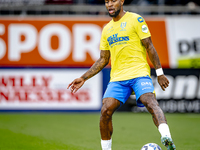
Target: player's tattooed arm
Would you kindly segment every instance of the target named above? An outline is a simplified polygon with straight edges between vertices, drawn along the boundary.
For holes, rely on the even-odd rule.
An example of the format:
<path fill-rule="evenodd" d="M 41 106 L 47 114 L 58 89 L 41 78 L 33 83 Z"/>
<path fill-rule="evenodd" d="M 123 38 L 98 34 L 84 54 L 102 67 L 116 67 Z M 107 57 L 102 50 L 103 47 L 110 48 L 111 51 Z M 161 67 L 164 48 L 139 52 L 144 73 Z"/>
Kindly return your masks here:
<path fill-rule="evenodd" d="M 67 89 L 70 88 L 71 92 L 74 93 L 79 89 L 80 89 L 87 79 L 88 79 L 95 75 L 99 72 L 109 63 L 110 55 L 110 51 L 108 50 L 102 50 L 100 54 L 100 58 L 96 61 L 88 71 L 79 78 L 77 78 L 70 83 L 67 88 Z"/>
<path fill-rule="evenodd" d="M 70 83 L 67 88 L 67 89 L 70 88 L 71 92 L 74 93 L 79 89 L 80 89 L 87 79 L 91 78 L 92 77 L 98 73 L 109 63 L 110 55 L 110 51 L 108 50 L 102 50 L 100 53 L 100 58 L 94 63 L 90 69 L 79 78 L 77 78 Z"/>
<path fill-rule="evenodd" d="M 92 77 L 98 73 L 109 63 L 110 57 L 110 51 L 108 50 L 101 50 L 100 55 L 100 57 L 92 66 L 86 73 L 81 76 L 81 79 L 82 77 L 85 81 L 86 80 Z"/>
<path fill-rule="evenodd" d="M 144 39 L 143 38 L 142 43 L 145 47 L 147 51 L 149 57 L 151 61 L 154 66 L 155 69 L 157 69 L 161 68 L 161 65 L 158 54 L 157 53 L 156 49 L 155 49 L 151 39 L 151 37 L 149 37 Z"/>
<path fill-rule="evenodd" d="M 146 49 L 149 57 L 152 63 L 153 64 L 155 69 L 157 69 L 162 68 L 157 52 L 153 45 L 151 38 L 150 36 L 149 38 L 143 39 L 142 42 Z M 161 87 L 164 92 L 166 87 L 167 88 L 169 86 L 169 82 L 165 75 L 159 75 L 157 79 L 159 84 Z"/>

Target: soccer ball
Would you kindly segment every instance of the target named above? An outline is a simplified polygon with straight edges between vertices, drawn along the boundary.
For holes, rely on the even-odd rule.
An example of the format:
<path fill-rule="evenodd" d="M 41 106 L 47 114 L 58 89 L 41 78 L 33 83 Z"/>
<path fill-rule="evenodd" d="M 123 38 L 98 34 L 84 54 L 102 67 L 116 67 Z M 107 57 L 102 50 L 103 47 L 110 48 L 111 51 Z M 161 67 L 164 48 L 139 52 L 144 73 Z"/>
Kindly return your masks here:
<path fill-rule="evenodd" d="M 154 143 L 147 143 L 149 144 L 145 144 L 141 149 L 142 150 L 162 150 L 160 146 Z"/>

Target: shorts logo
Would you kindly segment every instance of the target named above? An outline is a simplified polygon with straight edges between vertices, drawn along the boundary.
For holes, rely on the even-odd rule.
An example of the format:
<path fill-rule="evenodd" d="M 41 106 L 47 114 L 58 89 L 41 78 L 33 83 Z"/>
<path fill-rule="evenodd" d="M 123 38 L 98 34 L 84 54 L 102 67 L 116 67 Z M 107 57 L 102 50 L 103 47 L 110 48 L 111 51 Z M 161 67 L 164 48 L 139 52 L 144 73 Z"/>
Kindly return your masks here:
<path fill-rule="evenodd" d="M 148 31 L 148 27 L 145 25 L 143 25 L 142 28 L 142 32 L 147 33 Z"/>
<path fill-rule="evenodd" d="M 144 19 L 142 17 L 138 17 L 137 19 L 139 23 L 145 22 L 144 21 Z"/>
<path fill-rule="evenodd" d="M 144 87 L 146 88 L 142 88 L 142 90 L 151 89 L 151 87 Z"/>
<path fill-rule="evenodd" d="M 152 86 L 151 82 L 141 82 L 142 87 L 143 86 L 147 86 L 146 85 Z"/>

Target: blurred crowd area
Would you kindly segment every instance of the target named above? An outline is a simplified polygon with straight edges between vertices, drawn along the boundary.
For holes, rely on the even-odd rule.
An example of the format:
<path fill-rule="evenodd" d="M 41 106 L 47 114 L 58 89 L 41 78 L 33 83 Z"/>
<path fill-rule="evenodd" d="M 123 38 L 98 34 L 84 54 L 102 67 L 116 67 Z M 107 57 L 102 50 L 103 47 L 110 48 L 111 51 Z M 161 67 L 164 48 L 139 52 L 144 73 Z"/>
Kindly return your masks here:
<path fill-rule="evenodd" d="M 104 5 L 104 0 L 0 0 L 0 15 L 67 15 L 86 15 L 90 14 L 95 15 L 107 15 L 106 9 Z M 125 11 L 133 11 L 142 15 L 183 15 L 187 14 L 192 15 L 200 15 L 200 0 L 125 0 Z M 95 7 L 91 7 L 92 4 Z"/>
<path fill-rule="evenodd" d="M 104 4 L 104 0 L 0 0 L 0 5 L 12 4 L 13 5 L 40 5 L 57 4 L 63 4 L 61 5 L 68 4 L 87 4 L 102 5 Z M 131 5 L 129 4 L 138 5 L 158 5 L 175 6 L 180 6 L 191 5 L 191 4 L 200 6 L 200 0 L 125 0 L 125 5 Z"/>

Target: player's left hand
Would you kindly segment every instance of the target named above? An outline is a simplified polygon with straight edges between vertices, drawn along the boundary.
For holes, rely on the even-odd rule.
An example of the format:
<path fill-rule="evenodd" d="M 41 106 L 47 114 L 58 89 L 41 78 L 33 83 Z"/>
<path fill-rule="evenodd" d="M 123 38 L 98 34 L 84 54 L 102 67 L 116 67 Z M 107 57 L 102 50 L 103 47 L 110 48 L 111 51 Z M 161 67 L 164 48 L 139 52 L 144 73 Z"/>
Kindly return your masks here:
<path fill-rule="evenodd" d="M 169 85 L 169 81 L 165 75 L 161 75 L 157 77 L 158 82 L 161 87 L 164 92 L 165 90 Z"/>

